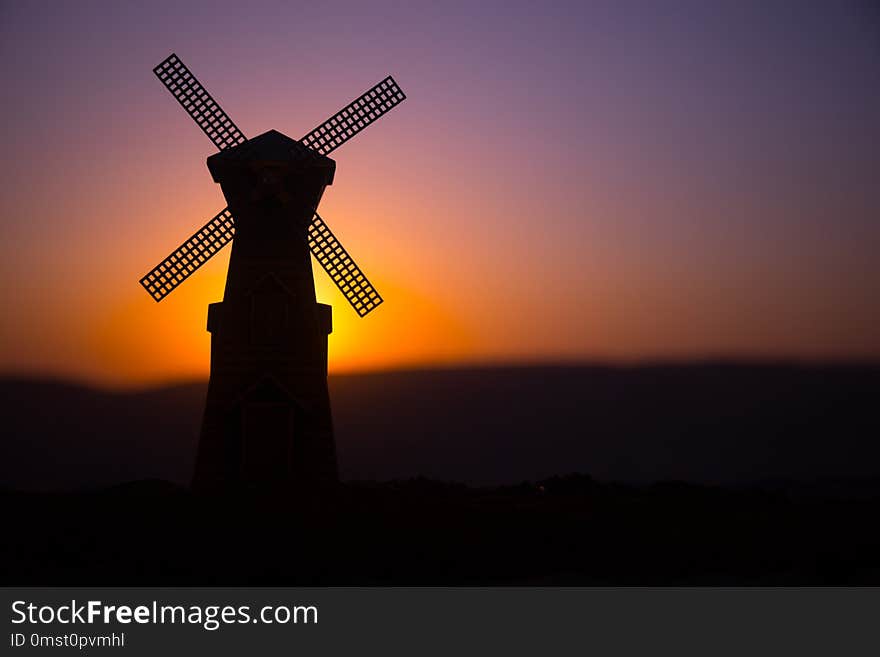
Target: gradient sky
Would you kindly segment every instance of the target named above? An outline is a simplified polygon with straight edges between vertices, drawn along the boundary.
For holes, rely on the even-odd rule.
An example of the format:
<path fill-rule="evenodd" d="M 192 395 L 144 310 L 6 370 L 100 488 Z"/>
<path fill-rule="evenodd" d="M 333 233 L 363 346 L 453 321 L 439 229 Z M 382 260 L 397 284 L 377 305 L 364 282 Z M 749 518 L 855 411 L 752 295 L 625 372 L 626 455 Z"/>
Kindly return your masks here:
<path fill-rule="evenodd" d="M 3 2 L 0 6 L 0 65 L 3 77 L 0 284 L 6 307 L 0 319 L 0 371 L 70 377 L 113 384 L 130 384 L 207 375 L 209 358 L 206 305 L 221 298 L 229 249 L 158 305 L 137 284 L 142 275 L 226 204 L 204 165 L 213 147 L 150 71 L 175 50 L 249 137 L 273 128 L 297 138 L 390 72 L 408 94 L 408 101 L 334 153 L 338 172 L 320 211 L 387 301 L 360 320 L 318 267 L 318 298 L 334 305 L 331 371 L 497 361 L 764 358 L 806 360 L 880 358 L 880 226 L 880 20 L 868 2 L 365 3 L 340 1 L 329 3 Z"/>

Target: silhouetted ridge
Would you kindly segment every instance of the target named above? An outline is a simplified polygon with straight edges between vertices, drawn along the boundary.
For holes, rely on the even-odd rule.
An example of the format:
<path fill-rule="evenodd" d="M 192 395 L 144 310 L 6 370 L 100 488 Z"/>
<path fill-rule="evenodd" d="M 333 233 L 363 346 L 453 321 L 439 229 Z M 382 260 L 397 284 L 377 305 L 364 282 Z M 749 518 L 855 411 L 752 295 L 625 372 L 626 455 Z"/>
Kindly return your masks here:
<path fill-rule="evenodd" d="M 801 366 L 724 364 L 620 368 L 579 366 L 448 369 L 330 376 L 342 479 L 349 480 L 402 480 L 421 475 L 430 479 L 485 484 L 510 484 L 525 480 L 536 481 L 574 470 L 587 472 L 599 481 L 647 482 L 673 479 L 701 483 L 804 482 L 880 475 L 880 416 L 876 412 L 876 399 L 880 398 L 880 366 Z M 188 484 L 205 390 L 203 383 L 133 392 L 110 392 L 67 384 L 6 379 L 0 382 L 0 407 L 10 429 L 0 444 L 0 484 L 27 489 L 90 487 L 153 478 Z"/>

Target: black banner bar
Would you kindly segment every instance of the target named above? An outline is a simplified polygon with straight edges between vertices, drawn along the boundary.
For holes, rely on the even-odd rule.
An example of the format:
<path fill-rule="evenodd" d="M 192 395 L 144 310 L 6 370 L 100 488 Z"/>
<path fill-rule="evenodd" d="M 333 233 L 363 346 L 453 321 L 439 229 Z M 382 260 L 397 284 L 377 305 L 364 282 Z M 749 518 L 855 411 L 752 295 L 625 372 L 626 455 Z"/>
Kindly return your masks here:
<path fill-rule="evenodd" d="M 880 605 L 880 589 L 652 589 L 590 588 L 222 588 L 200 589 L 150 588 L 7 588 L 2 590 L 6 631 L 3 655 L 30 654 L 47 646 L 103 654 L 148 655 L 359 655 L 363 654 L 410 655 L 677 654 L 851 654 L 876 648 L 876 611 Z"/>

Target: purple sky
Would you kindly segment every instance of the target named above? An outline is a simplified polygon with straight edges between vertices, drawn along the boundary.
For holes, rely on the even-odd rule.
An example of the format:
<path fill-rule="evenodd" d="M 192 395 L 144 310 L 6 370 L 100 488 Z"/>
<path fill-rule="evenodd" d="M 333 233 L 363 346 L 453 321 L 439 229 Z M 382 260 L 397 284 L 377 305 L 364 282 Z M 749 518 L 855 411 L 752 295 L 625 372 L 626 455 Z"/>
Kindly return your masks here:
<path fill-rule="evenodd" d="M 880 19 L 868 2 L 368 3 L 4 2 L 0 8 L 0 49 L 4 83 L 0 282 L 9 310 L 0 321 L 0 370 L 48 372 L 120 382 L 207 372 L 204 305 L 220 298 L 226 254 L 157 307 L 135 284 L 140 276 L 224 204 L 203 163 L 212 146 L 152 76 L 151 68 L 174 50 L 249 136 L 274 128 L 297 138 L 386 74 L 393 74 L 410 98 L 335 155 L 340 169 L 321 210 L 388 301 L 374 320 L 353 320 L 330 284 L 319 282 L 319 296 L 334 305 L 337 321 L 331 344 L 336 369 L 490 360 L 757 357 L 822 359 L 880 357 L 880 272 L 876 254 L 880 239 Z M 137 348 L 145 362 L 125 360 Z"/>

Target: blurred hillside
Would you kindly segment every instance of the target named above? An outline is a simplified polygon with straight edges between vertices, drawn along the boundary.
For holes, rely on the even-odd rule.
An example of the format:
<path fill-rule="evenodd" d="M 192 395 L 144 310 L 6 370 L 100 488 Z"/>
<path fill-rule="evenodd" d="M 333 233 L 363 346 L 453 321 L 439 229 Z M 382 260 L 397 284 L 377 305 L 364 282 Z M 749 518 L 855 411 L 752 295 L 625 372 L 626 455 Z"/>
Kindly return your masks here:
<path fill-rule="evenodd" d="M 880 365 L 801 366 L 764 364 L 706 364 L 633 367 L 523 367 L 411 371 L 335 376 L 330 382 L 341 474 L 345 480 L 384 480 L 419 476 L 486 486 L 532 480 L 572 471 L 587 472 L 600 481 L 646 482 L 673 479 L 701 483 L 747 484 L 760 481 L 863 477 L 880 475 L 880 415 L 876 411 L 880 390 Z M 191 473 L 205 392 L 204 382 L 132 392 L 100 390 L 68 383 L 5 378 L 0 381 L 0 408 L 5 426 L 0 447 L 0 485 L 23 490 L 52 490 L 110 485 L 153 477 L 185 485 Z"/>

